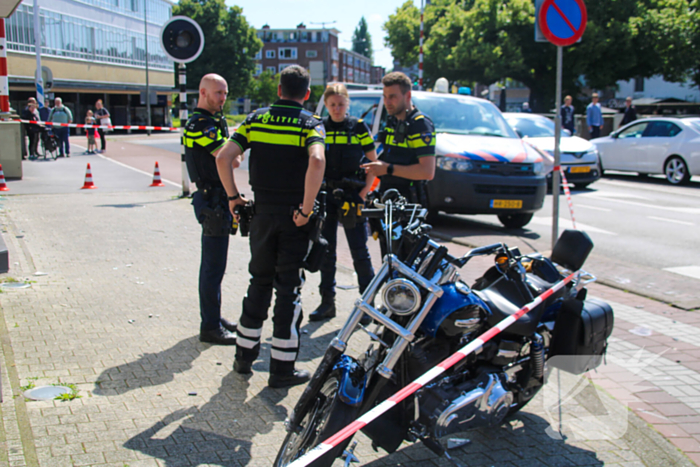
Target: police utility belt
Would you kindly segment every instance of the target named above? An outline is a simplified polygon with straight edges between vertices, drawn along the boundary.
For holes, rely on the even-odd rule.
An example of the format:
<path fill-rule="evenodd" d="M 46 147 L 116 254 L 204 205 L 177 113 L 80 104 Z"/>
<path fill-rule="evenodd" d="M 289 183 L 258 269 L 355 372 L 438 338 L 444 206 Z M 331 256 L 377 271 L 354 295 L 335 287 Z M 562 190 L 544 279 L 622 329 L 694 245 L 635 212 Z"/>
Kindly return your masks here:
<path fill-rule="evenodd" d="M 238 229 L 238 225 L 228 211 L 228 204 L 226 192 L 223 187 L 218 187 L 205 184 L 198 184 L 198 188 L 207 204 L 201 210 L 200 220 L 203 230 L 203 235 L 208 236 L 219 237 L 229 235 L 235 235 Z"/>

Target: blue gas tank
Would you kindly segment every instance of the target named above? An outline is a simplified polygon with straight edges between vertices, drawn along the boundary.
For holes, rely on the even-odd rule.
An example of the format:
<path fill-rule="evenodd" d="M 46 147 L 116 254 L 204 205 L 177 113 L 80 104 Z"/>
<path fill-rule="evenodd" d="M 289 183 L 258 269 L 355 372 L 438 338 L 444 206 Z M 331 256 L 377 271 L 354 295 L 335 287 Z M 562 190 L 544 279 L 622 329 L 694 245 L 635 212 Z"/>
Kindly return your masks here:
<path fill-rule="evenodd" d="M 491 313 L 487 305 L 462 282 L 456 282 L 441 286 L 443 294 L 437 301 L 419 328 L 429 337 L 435 337 L 439 334 L 449 337 L 467 334 L 477 329 L 482 321 Z"/>

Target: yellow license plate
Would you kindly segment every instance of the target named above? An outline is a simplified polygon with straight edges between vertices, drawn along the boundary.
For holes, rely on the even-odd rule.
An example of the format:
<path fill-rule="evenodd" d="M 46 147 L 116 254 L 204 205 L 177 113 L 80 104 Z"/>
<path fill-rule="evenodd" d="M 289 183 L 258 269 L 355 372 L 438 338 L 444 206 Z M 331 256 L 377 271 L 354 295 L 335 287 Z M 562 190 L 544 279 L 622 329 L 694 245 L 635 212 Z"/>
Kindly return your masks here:
<path fill-rule="evenodd" d="M 575 167 L 570 167 L 569 171 L 571 172 L 569 173 L 589 173 L 591 169 L 590 168 L 589 166 L 577 166 Z"/>
<path fill-rule="evenodd" d="M 491 208 L 502 209 L 521 209 L 523 204 L 522 200 L 503 200 L 495 199 L 490 201 Z"/>

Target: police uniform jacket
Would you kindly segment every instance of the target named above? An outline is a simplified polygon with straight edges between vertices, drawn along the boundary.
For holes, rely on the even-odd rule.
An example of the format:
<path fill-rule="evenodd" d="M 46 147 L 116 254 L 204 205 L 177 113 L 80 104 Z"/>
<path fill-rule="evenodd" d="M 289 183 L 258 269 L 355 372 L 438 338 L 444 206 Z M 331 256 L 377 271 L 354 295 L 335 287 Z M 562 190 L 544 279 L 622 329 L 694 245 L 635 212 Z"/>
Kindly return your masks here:
<path fill-rule="evenodd" d="M 323 122 L 326 132 L 325 142 L 326 146 L 326 165 L 324 177 L 327 181 L 337 181 L 346 178 L 364 178 L 364 174 L 360 168 L 364 154 L 374 149 L 374 141 L 370 134 L 370 130 L 364 121 L 355 117 L 347 116 L 343 122 L 335 122 L 329 117 L 324 117 Z"/>
<path fill-rule="evenodd" d="M 405 120 L 401 121 L 390 115 L 386 128 L 379 135 L 379 141 L 384 147 L 379 159 L 384 162 L 396 165 L 411 165 L 419 163 L 420 157 L 435 156 L 435 135 L 433 123 L 429 118 L 420 112 L 417 108 L 413 108 L 407 115 Z M 414 181 L 390 175 L 380 176 L 382 192 L 391 188 L 395 188 L 404 194 Z"/>
<path fill-rule="evenodd" d="M 215 158 L 212 154 L 224 145 L 228 136 L 228 129 L 222 117 L 216 117 L 205 109 L 195 108 L 192 116 L 185 125 L 183 139 L 186 161 L 190 177 L 196 184 L 199 189 L 210 188 L 223 188 L 217 170 Z"/>
<path fill-rule="evenodd" d="M 306 174 L 309 160 L 308 148 L 314 144 L 324 144 L 325 130 L 320 118 L 303 109 L 299 103 L 289 100 L 280 100 L 268 108 L 260 109 L 248 116 L 231 138 L 244 151 L 250 148 L 249 165 L 249 182 L 254 193 L 256 204 L 298 206 L 303 200 Z"/>

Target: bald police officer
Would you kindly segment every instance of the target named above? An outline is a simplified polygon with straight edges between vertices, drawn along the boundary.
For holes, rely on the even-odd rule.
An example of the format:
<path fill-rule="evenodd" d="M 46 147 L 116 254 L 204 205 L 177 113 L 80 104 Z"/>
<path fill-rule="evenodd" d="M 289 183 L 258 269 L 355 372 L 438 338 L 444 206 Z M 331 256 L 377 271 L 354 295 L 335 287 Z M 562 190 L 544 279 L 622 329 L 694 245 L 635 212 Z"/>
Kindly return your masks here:
<path fill-rule="evenodd" d="M 305 383 L 311 378 L 307 371 L 294 369 L 298 354 L 302 314 L 300 293 L 303 280 L 302 264 L 309 247 L 309 221 L 323 178 L 325 166 L 324 143 L 325 130 L 320 119 L 303 109 L 302 104 L 310 95 L 310 78 L 308 72 L 300 66 L 292 65 L 281 71 L 278 92 L 280 99 L 270 107 L 261 109 L 249 115 L 217 156 L 217 166 L 232 209 L 247 202 L 240 196 L 232 171 L 242 159 L 244 151 L 250 149 L 249 180 L 255 196 L 254 214 L 250 226 L 250 237 L 251 260 L 249 266 L 251 278 L 237 331 L 237 347 L 234 370 L 242 374 L 250 374 L 253 362 L 259 354 L 263 323 L 267 319 L 273 288 L 277 294 L 273 312 L 273 334 L 271 354 L 269 385 L 273 387 L 288 387 Z"/>
<path fill-rule="evenodd" d="M 215 115 L 221 111 L 226 100 L 228 89 L 227 83 L 220 75 L 208 74 L 203 77 L 200 83 L 198 105 L 185 126 L 183 139 L 186 162 L 190 178 L 196 184 L 197 188 L 192 201 L 197 219 L 202 226 L 201 249 L 201 261 L 199 275 L 199 292 L 201 321 L 200 330 L 200 341 L 222 345 L 235 345 L 235 325 L 221 317 L 221 283 L 225 272 L 232 221 L 225 192 L 216 168 L 215 155 L 224 145 L 228 136 L 226 120 L 220 115 Z"/>

